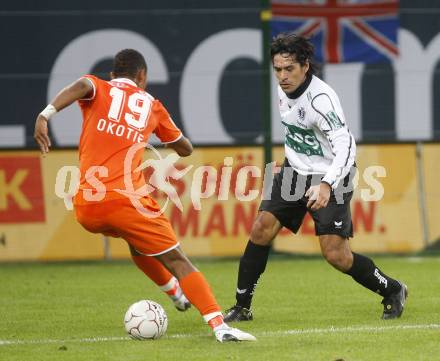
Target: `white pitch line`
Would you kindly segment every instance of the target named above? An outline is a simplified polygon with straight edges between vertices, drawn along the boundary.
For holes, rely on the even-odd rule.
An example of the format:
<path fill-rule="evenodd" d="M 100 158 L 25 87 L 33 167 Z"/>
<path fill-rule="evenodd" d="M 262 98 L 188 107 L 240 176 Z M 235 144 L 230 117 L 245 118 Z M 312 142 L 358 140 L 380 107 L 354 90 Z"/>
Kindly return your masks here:
<path fill-rule="evenodd" d="M 278 331 L 257 332 L 253 334 L 258 337 L 283 336 L 313 334 L 349 333 L 372 332 L 397 331 L 400 330 L 440 330 L 440 324 L 421 324 L 419 325 L 397 325 L 383 326 L 337 327 L 322 328 L 302 329 L 297 329 Z M 53 344 L 76 343 L 95 343 L 100 342 L 123 341 L 132 340 L 127 336 L 125 337 L 100 337 L 73 339 L 59 339 L 13 340 L 0 340 L 0 346 L 17 345 Z M 166 336 L 164 338 L 186 338 L 203 336 L 207 336 L 207 333 L 201 333 L 197 334 L 177 334 Z"/>
<path fill-rule="evenodd" d="M 382 326 L 371 326 L 349 327 L 335 327 L 323 328 L 303 329 L 279 331 L 271 331 L 260 333 L 261 336 L 269 336 L 307 334 L 316 334 L 339 333 L 346 333 L 369 332 L 378 332 L 398 330 L 433 329 L 440 329 L 440 324 L 423 324 L 421 325 L 404 325 Z"/>
<path fill-rule="evenodd" d="M 22 345 L 43 344 L 66 343 L 71 342 L 88 343 L 103 342 L 114 341 L 118 341 L 131 340 L 128 336 L 126 337 L 96 337 L 92 338 L 70 339 L 47 339 L 25 340 L 0 340 L 0 346 L 15 345 Z"/>

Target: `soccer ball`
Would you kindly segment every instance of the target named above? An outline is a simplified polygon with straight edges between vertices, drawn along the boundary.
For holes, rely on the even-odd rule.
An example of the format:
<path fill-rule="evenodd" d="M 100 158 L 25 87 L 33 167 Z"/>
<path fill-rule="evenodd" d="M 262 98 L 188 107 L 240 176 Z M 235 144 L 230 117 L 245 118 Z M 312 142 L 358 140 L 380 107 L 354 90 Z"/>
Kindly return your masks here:
<path fill-rule="evenodd" d="M 166 332 L 168 324 L 168 319 L 164 310 L 160 304 L 150 300 L 142 300 L 135 303 L 130 306 L 127 311 L 124 318 L 124 323 L 126 331 L 132 338 L 140 340 L 153 339 L 158 339 Z"/>

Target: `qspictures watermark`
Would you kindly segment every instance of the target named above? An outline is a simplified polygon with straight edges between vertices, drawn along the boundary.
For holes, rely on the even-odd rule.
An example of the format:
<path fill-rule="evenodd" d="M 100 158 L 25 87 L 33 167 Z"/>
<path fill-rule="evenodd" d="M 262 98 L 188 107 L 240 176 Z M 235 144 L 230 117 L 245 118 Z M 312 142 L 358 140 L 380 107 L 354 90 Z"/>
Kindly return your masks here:
<path fill-rule="evenodd" d="M 164 157 L 152 145 L 145 143 L 136 143 L 130 147 L 124 160 L 123 169 L 124 174 L 123 179 L 124 189 L 106 189 L 105 178 L 109 177 L 109 170 L 104 166 L 91 166 L 83 176 L 90 188 L 80 188 L 81 171 L 77 166 L 65 166 L 59 169 L 56 177 L 55 188 L 55 194 L 64 201 L 67 210 L 73 210 L 73 198 L 78 192 L 82 192 L 83 198 L 89 202 L 98 202 L 104 199 L 108 191 L 116 192 L 128 198 L 137 211 L 148 218 L 155 217 L 162 215 L 171 201 L 182 213 L 183 206 L 179 193 L 171 181 L 189 177 L 188 172 L 192 170 L 189 193 L 192 206 L 197 211 L 202 211 L 202 200 L 217 197 L 217 201 L 228 201 L 231 194 L 240 202 L 251 202 L 260 197 L 264 200 L 270 200 L 276 174 L 282 172 L 281 183 L 281 197 L 287 201 L 297 201 L 303 197 L 308 186 L 320 184 L 323 174 L 304 175 L 298 174 L 290 167 L 278 167 L 274 161 L 265 165 L 264 170 L 255 165 L 243 165 L 237 168 L 232 157 L 224 157 L 220 170 L 210 165 L 202 165 L 197 167 L 190 165 L 183 168 L 177 164 L 180 157 L 174 152 Z M 384 188 L 379 179 L 386 176 L 386 170 L 383 166 L 376 165 L 365 168 L 362 174 L 362 179 L 368 187 L 360 189 L 361 200 L 369 202 L 382 200 L 384 194 Z M 344 203 L 344 194 L 354 191 L 358 187 L 360 175 L 356 167 L 352 167 L 346 178 L 342 179 L 333 193 L 338 203 Z M 156 190 L 161 191 L 165 196 L 165 202 L 156 212 L 143 206 L 141 199 L 148 196 Z M 133 170 L 132 165 L 135 154 L 145 148 L 149 149 L 155 157 L 146 160 Z M 133 182 L 133 176 L 139 177 L 139 172 L 144 172 L 148 167 L 154 171 L 141 188 L 135 190 Z M 250 188 L 246 186 L 259 178 L 263 179 L 263 189 Z"/>

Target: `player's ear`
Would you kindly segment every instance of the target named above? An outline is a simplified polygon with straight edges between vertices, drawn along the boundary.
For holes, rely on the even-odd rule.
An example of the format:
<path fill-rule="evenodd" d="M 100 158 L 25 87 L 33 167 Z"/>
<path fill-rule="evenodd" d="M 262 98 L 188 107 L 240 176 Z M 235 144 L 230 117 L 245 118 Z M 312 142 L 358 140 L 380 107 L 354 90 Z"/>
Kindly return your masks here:
<path fill-rule="evenodd" d="M 306 73 L 307 73 L 309 69 L 310 65 L 309 61 L 307 59 L 304 65 L 305 74 Z"/>
<path fill-rule="evenodd" d="M 112 71 L 108 74 L 110 74 L 110 79 L 115 79 L 115 76 L 113 72 Z"/>
<path fill-rule="evenodd" d="M 140 69 L 137 74 L 136 77 L 136 83 L 140 85 L 141 88 L 145 88 L 146 86 L 147 80 L 147 76 L 146 69 Z"/>

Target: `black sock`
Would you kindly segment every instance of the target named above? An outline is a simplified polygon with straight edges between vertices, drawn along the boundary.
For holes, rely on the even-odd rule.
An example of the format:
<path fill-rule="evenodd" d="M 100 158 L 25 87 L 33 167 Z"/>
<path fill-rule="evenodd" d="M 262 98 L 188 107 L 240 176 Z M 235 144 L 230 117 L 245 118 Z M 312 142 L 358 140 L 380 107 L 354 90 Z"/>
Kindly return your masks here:
<path fill-rule="evenodd" d="M 399 282 L 385 275 L 374 263 L 371 259 L 362 255 L 353 252 L 353 264 L 350 270 L 345 273 L 349 275 L 357 282 L 370 290 L 379 294 L 384 297 L 387 297 L 393 293 L 398 292 L 401 286 Z"/>
<path fill-rule="evenodd" d="M 247 245 L 244 253 L 240 260 L 237 285 L 236 300 L 238 305 L 249 309 L 251 304 L 254 291 L 260 276 L 265 270 L 271 246 L 265 246 L 257 245 L 249 241 Z"/>

